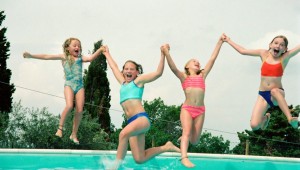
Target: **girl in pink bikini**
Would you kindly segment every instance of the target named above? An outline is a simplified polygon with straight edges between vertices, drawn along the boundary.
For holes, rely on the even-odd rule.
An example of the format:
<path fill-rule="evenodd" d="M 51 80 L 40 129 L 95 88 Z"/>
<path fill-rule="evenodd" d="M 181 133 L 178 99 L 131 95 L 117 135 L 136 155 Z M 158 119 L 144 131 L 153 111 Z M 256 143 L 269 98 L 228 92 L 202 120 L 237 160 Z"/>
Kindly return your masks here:
<path fill-rule="evenodd" d="M 186 98 L 181 108 L 180 118 L 182 126 L 182 135 L 180 139 L 181 159 L 182 164 L 187 167 L 192 167 L 196 166 L 188 159 L 187 153 L 189 142 L 194 145 L 198 144 L 200 137 L 204 121 L 205 113 L 205 106 L 204 102 L 205 90 L 205 80 L 207 76 L 212 68 L 221 48 L 223 43 L 222 38 L 225 35 L 222 35 L 219 39 L 215 48 L 209 60 L 204 69 L 201 69 L 201 66 L 198 60 L 194 59 L 189 60 L 185 66 L 183 72 L 178 70 L 170 55 L 169 50 L 170 49 L 169 45 L 163 46 L 163 52 L 166 57 L 169 66 L 172 71 L 179 79 L 181 81 L 183 90 Z"/>
<path fill-rule="evenodd" d="M 258 97 L 255 105 L 252 112 L 252 115 L 250 124 L 252 129 L 255 130 L 261 129 L 264 130 L 268 125 L 270 118 L 270 113 L 265 113 L 269 107 L 279 106 L 287 118 L 290 125 L 294 128 L 298 128 L 299 124 L 297 117 L 292 117 L 292 116 L 285 99 L 285 93 L 281 82 L 284 70 L 288 63 L 291 58 L 300 52 L 300 45 L 288 51 L 288 41 L 286 37 L 281 35 L 277 36 L 271 41 L 269 45 L 269 49 L 247 49 L 233 42 L 230 38 L 225 35 L 224 41 L 228 43 L 231 46 L 238 52 L 243 55 L 248 55 L 258 57 L 262 60 L 261 73 L 261 80 L 259 88 Z"/>

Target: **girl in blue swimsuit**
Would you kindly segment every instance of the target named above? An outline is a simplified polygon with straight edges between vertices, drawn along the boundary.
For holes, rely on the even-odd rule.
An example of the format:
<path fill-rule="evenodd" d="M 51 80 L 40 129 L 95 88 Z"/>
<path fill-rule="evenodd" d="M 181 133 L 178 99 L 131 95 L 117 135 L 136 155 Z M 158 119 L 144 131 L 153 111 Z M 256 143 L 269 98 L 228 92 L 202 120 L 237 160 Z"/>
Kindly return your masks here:
<path fill-rule="evenodd" d="M 102 53 L 105 49 L 102 45 L 95 53 L 90 56 L 82 56 L 81 51 L 82 53 L 81 43 L 79 39 L 75 38 L 69 38 L 63 43 L 63 48 L 64 54 L 47 55 L 49 54 L 31 54 L 27 52 L 24 52 L 23 57 L 26 58 L 30 58 L 46 60 L 61 60 L 64 69 L 65 75 L 64 96 L 65 94 L 66 105 L 61 115 L 58 129 L 55 135 L 62 138 L 63 133 L 63 129 L 64 123 L 68 113 L 73 109 L 73 102 L 75 97 L 76 107 L 76 112 L 74 118 L 72 133 L 70 138 L 75 144 L 79 144 L 78 137 L 77 139 L 77 134 L 82 115 L 84 103 L 84 92 L 82 76 L 82 62 L 90 62 Z"/>
<path fill-rule="evenodd" d="M 127 118 L 127 126 L 120 132 L 119 137 L 119 142 L 117 150 L 116 161 L 115 168 L 117 169 L 122 161 L 125 157 L 127 151 L 128 145 L 128 140 L 131 148 L 132 155 L 136 163 L 143 163 L 147 161 L 156 155 L 164 152 L 171 151 L 175 151 L 180 152 L 180 149 L 174 145 L 170 142 L 168 142 L 162 146 L 150 148 L 145 151 L 145 134 L 150 128 L 150 123 L 148 115 L 145 111 L 141 102 L 144 88 L 144 84 L 154 81 L 162 75 L 164 67 L 164 61 L 165 57 L 162 52 L 160 62 L 156 71 L 151 73 L 141 75 L 143 71 L 142 70 L 142 66 L 131 60 L 126 61 L 121 72 L 116 63 L 110 55 L 109 50 L 106 45 L 104 54 L 111 69 L 118 82 L 121 84 L 120 95 L 120 103 L 124 111 Z"/>

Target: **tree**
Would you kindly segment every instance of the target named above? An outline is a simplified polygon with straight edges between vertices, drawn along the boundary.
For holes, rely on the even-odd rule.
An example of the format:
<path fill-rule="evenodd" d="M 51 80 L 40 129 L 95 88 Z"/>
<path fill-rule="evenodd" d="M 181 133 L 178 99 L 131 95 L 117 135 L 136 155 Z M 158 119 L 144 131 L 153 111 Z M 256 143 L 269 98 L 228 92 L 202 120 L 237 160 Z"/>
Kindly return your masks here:
<path fill-rule="evenodd" d="M 5 131 L 5 137 L 0 140 L 0 148 L 23 148 L 46 149 L 87 149 L 108 150 L 116 148 L 116 144 L 112 143 L 106 141 L 108 134 L 103 131 L 99 126 L 96 119 L 92 119 L 87 115 L 84 116 L 81 122 L 81 128 L 79 129 L 78 136 L 81 140 L 80 141 L 80 145 L 76 145 L 71 142 L 69 138 L 69 135 L 65 135 L 61 138 L 54 135 L 56 130 L 58 116 L 55 116 L 47 111 L 47 108 L 37 109 L 31 109 L 22 107 L 21 102 L 13 104 L 12 111 L 9 115 L 9 120 L 8 127 Z M 66 119 L 65 129 L 72 129 L 71 116 Z"/>
<path fill-rule="evenodd" d="M 111 131 L 111 121 L 109 113 L 110 103 L 111 98 L 110 95 L 109 80 L 108 82 L 106 70 L 107 70 L 107 65 L 105 57 L 102 53 L 101 55 L 94 60 L 89 66 L 88 71 L 85 70 L 84 80 L 85 94 L 85 99 L 88 104 L 84 106 L 86 107 L 85 108 L 91 116 L 93 118 L 97 118 L 100 125 L 101 129 L 104 129 L 105 132 L 110 133 Z M 102 46 L 102 39 L 94 44 L 94 52 Z"/>
<path fill-rule="evenodd" d="M 149 131 L 147 132 L 146 137 L 146 147 L 150 147 L 154 145 L 156 146 L 160 146 L 164 144 L 168 141 L 172 141 L 175 145 L 177 143 L 177 139 L 181 136 L 181 130 L 179 116 L 180 111 L 180 107 L 172 105 L 173 106 L 168 106 L 164 104 L 163 100 L 160 99 L 162 98 L 157 98 L 152 101 L 148 102 L 149 101 L 144 101 L 143 104 L 146 111 L 149 115 L 151 122 L 151 127 Z"/>
<path fill-rule="evenodd" d="M 5 34 L 8 28 L 2 27 L 2 23 L 5 19 L 4 11 L 0 11 L 0 62 L 0 139 L 3 137 L 4 133 L 4 129 L 6 129 L 8 124 L 8 114 L 11 110 L 12 106 L 12 94 L 14 93 L 15 89 L 14 85 L 10 83 L 11 74 L 11 70 L 7 68 L 7 64 L 6 62 L 8 58 L 9 60 L 9 53 L 10 44 L 7 40 Z"/>
<path fill-rule="evenodd" d="M 233 149 L 233 153 L 240 154 L 244 154 L 245 152 L 244 147 L 245 149 L 246 140 L 250 141 L 249 151 L 251 155 L 273 156 L 290 157 L 300 157 L 300 130 L 292 128 L 289 124 L 285 116 L 279 107 L 276 107 L 271 110 L 271 119 L 269 125 L 267 129 L 263 131 L 262 130 L 252 131 L 245 130 L 245 132 L 238 133 L 239 138 L 241 143 L 234 148 Z M 293 109 L 293 106 L 289 106 L 293 116 L 298 117 L 300 109 L 299 105 Z"/>
<path fill-rule="evenodd" d="M 228 154 L 230 153 L 230 148 L 229 150 L 230 145 L 230 141 L 228 140 L 224 141 L 224 138 L 221 136 L 212 136 L 212 134 L 206 131 L 205 131 L 201 134 L 200 138 L 200 142 L 196 145 L 189 148 L 189 152 L 194 152 L 199 153 L 199 152 L 203 153 Z"/>

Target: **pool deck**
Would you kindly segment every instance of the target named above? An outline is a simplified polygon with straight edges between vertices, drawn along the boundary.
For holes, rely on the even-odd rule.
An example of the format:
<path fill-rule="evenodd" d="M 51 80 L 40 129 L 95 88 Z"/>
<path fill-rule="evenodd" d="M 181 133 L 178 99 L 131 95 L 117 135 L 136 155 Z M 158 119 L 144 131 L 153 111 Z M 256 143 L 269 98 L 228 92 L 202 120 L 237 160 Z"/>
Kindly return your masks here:
<path fill-rule="evenodd" d="M 30 154 L 69 154 L 90 155 L 99 155 L 103 154 L 108 155 L 116 155 L 116 151 L 106 150 L 82 150 L 60 149 L 0 149 L 0 154 L 6 153 L 11 154 L 25 153 Z M 280 157 L 259 156 L 247 155 L 243 155 L 221 154 L 214 154 L 194 153 L 188 153 L 189 157 L 205 158 L 216 159 L 229 159 L 242 160 L 263 161 L 271 161 L 284 162 L 299 163 L 300 165 L 300 158 Z M 171 152 L 167 152 L 162 154 L 158 155 L 160 156 L 173 157 L 180 157 L 180 153 Z M 131 155 L 131 151 L 128 151 L 127 154 Z"/>

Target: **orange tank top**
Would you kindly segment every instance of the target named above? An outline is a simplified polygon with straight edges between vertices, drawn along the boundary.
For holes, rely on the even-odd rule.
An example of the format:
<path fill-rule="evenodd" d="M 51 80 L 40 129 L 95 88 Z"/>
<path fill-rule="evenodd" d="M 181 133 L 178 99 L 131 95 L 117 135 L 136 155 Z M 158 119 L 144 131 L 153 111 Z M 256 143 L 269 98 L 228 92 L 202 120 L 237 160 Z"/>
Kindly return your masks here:
<path fill-rule="evenodd" d="M 270 64 L 265 61 L 264 61 L 261 68 L 261 76 L 277 77 L 281 77 L 283 74 L 284 69 L 283 71 L 283 69 L 282 62 L 281 62 L 277 64 Z"/>

